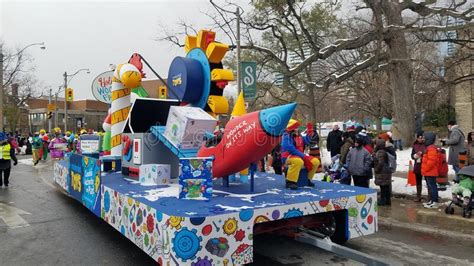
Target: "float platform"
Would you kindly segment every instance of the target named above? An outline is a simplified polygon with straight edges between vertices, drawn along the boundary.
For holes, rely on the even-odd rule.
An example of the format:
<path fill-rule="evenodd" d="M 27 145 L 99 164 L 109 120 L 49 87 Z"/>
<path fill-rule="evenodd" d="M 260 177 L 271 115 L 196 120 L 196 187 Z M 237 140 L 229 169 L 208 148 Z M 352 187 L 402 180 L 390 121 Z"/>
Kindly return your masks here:
<path fill-rule="evenodd" d="M 137 181 L 126 179 L 119 173 L 98 173 L 83 162 L 84 173 L 79 181 L 79 175 L 69 172 L 73 170 L 68 161 L 58 161 L 54 168 L 54 177 L 59 186 L 133 242 L 161 265 L 239 265 L 253 262 L 253 238 L 255 224 L 287 219 L 340 210 L 345 213 L 345 232 L 347 239 L 371 234 L 377 232 L 377 195 L 375 190 L 351 186 L 315 181 L 316 186 L 312 188 L 304 188 L 294 191 L 284 188 L 284 176 L 264 173 L 255 173 L 255 191 L 250 193 L 249 184 L 231 183 L 229 187 L 222 186 L 222 179 L 214 180 L 212 200 L 206 201 L 178 199 L 179 189 L 178 184 L 155 186 L 142 186 Z M 81 185 L 82 194 L 76 189 Z"/>

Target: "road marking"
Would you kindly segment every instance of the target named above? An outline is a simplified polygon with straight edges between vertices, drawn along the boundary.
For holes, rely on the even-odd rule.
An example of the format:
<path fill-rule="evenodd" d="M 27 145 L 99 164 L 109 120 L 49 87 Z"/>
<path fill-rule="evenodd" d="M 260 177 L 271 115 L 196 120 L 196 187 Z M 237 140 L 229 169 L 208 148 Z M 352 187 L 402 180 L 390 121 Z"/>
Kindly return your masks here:
<path fill-rule="evenodd" d="M 12 228 L 12 229 L 25 227 L 29 226 L 29 223 L 24 220 L 20 215 L 28 215 L 32 213 L 30 213 L 25 211 L 6 204 L 0 202 L 0 219 L 2 219 L 8 227 Z"/>

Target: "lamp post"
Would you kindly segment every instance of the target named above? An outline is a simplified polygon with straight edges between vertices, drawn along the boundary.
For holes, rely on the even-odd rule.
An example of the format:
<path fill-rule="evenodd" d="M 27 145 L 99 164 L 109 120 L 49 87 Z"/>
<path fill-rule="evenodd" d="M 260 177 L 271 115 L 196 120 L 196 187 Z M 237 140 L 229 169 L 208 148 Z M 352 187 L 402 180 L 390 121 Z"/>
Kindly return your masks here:
<path fill-rule="evenodd" d="M 3 104 L 4 104 L 3 99 L 4 94 L 3 71 L 4 65 L 3 67 L 4 59 L 3 53 L 2 48 L 2 47 L 0 44 L 0 131 L 4 132 L 4 123 Z M 32 46 L 34 46 L 39 45 L 42 50 L 46 49 L 44 42 L 40 42 L 42 43 L 33 43 L 26 46 L 19 51 L 18 51 L 16 55 L 20 55 L 23 51 Z"/>
<path fill-rule="evenodd" d="M 69 83 L 70 81 L 71 83 L 72 78 L 77 74 L 82 71 L 86 71 L 87 74 L 91 73 L 89 72 L 91 71 L 87 68 L 84 68 L 77 70 L 74 74 L 70 75 L 66 74 L 68 73 L 66 72 L 63 73 L 64 83 L 64 91 L 66 91 L 68 84 L 68 77 L 70 77 Z M 67 123 L 68 119 L 67 114 L 67 100 L 65 96 L 64 98 L 64 108 L 65 112 L 64 121 L 64 132 L 68 131 L 67 130 Z"/>

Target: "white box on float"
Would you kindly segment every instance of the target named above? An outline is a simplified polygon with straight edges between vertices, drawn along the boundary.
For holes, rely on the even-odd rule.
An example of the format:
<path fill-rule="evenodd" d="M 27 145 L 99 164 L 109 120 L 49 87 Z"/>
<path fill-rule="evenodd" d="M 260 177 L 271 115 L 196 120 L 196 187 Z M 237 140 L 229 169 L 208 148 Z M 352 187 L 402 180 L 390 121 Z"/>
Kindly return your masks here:
<path fill-rule="evenodd" d="M 168 164 L 146 164 L 140 165 L 139 174 L 139 178 L 140 184 L 145 186 L 158 185 L 166 185 L 170 183 L 171 170 L 171 166 Z"/>
<path fill-rule="evenodd" d="M 180 149 L 195 149 L 200 147 L 204 141 L 205 132 L 213 132 L 217 124 L 217 120 L 200 108 L 195 107 L 175 106 L 171 106 L 168 117 L 164 135 L 174 145 Z"/>

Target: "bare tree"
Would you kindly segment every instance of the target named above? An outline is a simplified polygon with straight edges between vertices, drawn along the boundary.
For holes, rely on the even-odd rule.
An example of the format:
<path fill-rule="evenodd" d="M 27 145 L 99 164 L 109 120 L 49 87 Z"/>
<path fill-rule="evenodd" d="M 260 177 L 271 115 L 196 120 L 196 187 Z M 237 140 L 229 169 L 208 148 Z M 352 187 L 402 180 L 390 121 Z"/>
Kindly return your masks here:
<path fill-rule="evenodd" d="M 322 91 L 326 91 L 366 69 L 376 70 L 380 65 L 384 66 L 392 96 L 393 115 L 397 118 L 398 123 L 396 127 L 400 130 L 404 139 L 409 143 L 415 130 L 415 109 L 412 59 L 407 41 L 407 35 L 414 34 L 447 32 L 472 27 L 473 9 L 472 4 L 467 1 L 451 1 L 455 4 L 440 6 L 433 0 L 422 1 L 374 0 L 362 0 L 354 11 L 358 17 L 362 11 L 369 15 L 370 19 L 360 21 L 367 24 L 367 30 L 356 35 L 349 35 L 335 29 L 334 24 L 343 25 L 343 21 L 337 19 L 334 14 L 338 7 L 336 1 L 320 1 L 316 3 L 308 3 L 304 1 L 284 0 L 253 1 L 251 10 L 241 17 L 242 33 L 245 43 L 241 48 L 251 50 L 269 59 L 269 68 L 282 73 L 284 77 L 282 89 L 285 94 L 296 94 L 310 100 L 311 118 L 315 119 L 318 113 L 316 109 L 317 95 Z M 216 13 L 210 15 L 218 26 L 229 38 L 231 43 L 235 43 L 235 18 L 233 9 L 234 3 L 228 1 L 224 6 L 211 1 Z M 329 67 L 315 70 L 313 66 L 330 66 L 329 61 L 338 54 L 363 48 L 367 51 L 340 68 Z M 452 17 L 463 21 L 463 24 L 449 25 L 433 23 L 447 17 Z M 296 62 L 289 59 L 293 54 L 300 58 Z M 302 83 L 295 82 L 302 79 Z"/>
<path fill-rule="evenodd" d="M 10 130 L 16 130 L 18 123 L 20 120 L 20 112 L 22 108 L 26 107 L 25 104 L 27 100 L 33 97 L 39 97 L 43 87 L 33 74 L 34 71 L 33 58 L 23 51 L 26 49 L 16 49 L 14 50 L 6 48 L 2 41 L 0 44 L 3 55 L 3 86 L 4 102 L 3 106 L 2 106 L 7 123 Z"/>

